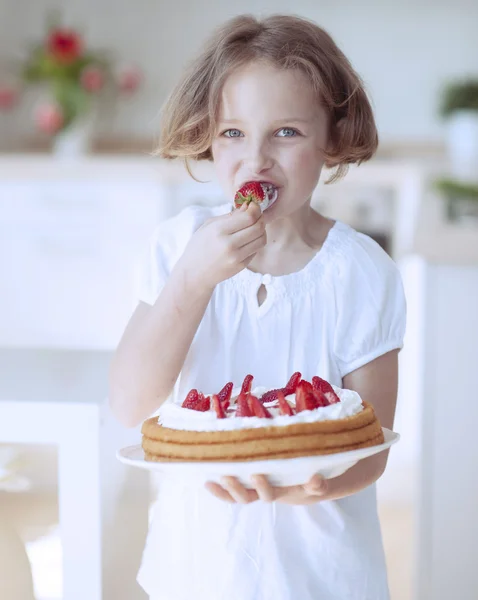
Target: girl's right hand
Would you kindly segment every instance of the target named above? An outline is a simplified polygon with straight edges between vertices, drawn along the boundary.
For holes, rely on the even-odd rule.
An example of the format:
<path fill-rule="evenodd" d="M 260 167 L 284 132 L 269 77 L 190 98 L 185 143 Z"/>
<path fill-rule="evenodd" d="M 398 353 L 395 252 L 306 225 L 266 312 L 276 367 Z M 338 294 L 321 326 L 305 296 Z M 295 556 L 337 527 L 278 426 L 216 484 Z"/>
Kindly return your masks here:
<path fill-rule="evenodd" d="M 264 220 L 259 205 L 252 203 L 235 210 L 231 213 L 210 219 L 203 224 L 195 233 L 186 248 L 178 264 L 185 272 L 187 279 L 197 285 L 207 288 L 213 288 L 219 283 L 233 276 L 248 266 L 255 254 L 265 246 L 267 242 Z"/>

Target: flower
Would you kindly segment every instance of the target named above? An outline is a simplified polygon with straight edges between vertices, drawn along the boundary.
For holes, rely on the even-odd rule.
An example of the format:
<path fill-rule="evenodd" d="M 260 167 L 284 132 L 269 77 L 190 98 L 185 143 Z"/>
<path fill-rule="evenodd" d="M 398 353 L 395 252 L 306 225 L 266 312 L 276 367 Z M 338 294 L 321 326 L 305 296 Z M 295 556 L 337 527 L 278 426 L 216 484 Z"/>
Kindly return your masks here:
<path fill-rule="evenodd" d="M 103 72 L 99 67 L 93 66 L 88 67 L 84 68 L 80 75 L 80 81 L 83 88 L 87 91 L 93 93 L 100 91 L 103 87 L 105 82 L 105 78 Z"/>
<path fill-rule="evenodd" d="M 135 92 L 139 87 L 141 83 L 142 79 L 142 74 L 141 70 L 137 67 L 133 66 L 128 66 L 122 68 L 118 70 L 117 77 L 117 81 L 120 91 L 127 94 L 131 94 Z"/>
<path fill-rule="evenodd" d="M 5 84 L 0 84 L 0 111 L 6 111 L 12 109 L 17 103 L 19 96 L 19 92 L 15 87 Z"/>
<path fill-rule="evenodd" d="M 74 31 L 67 29 L 63 29 L 59 28 L 52 31 L 49 35 L 47 41 L 47 48 L 50 55 L 61 63 L 68 64 L 73 62 L 81 56 L 83 49 L 83 43 L 81 37 Z"/>
<path fill-rule="evenodd" d="M 63 111 L 59 105 L 55 103 L 45 103 L 38 107 L 35 112 L 35 121 L 38 129 L 45 133 L 52 135 L 57 133 L 62 128 L 64 121 Z"/>

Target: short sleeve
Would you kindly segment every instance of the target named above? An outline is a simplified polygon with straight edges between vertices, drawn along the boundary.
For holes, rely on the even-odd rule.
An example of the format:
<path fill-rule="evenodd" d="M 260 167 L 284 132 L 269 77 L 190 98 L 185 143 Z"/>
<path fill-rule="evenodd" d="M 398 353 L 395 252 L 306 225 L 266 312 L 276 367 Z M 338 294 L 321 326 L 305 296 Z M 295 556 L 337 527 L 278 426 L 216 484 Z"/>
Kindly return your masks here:
<path fill-rule="evenodd" d="M 406 301 L 400 273 L 396 264 L 376 242 L 369 237 L 351 230 L 353 239 L 342 265 L 337 292 L 337 319 L 334 340 L 334 353 L 342 377 L 390 351 L 402 348 L 406 324 Z"/>

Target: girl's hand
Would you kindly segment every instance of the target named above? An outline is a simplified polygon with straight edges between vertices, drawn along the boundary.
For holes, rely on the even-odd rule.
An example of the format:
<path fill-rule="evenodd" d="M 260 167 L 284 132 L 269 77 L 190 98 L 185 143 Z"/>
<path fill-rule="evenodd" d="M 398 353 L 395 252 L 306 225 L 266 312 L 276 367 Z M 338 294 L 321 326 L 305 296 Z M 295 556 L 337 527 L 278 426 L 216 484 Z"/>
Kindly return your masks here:
<path fill-rule="evenodd" d="M 196 286 L 202 286 L 213 289 L 221 281 L 228 279 L 247 267 L 256 253 L 264 247 L 267 241 L 263 216 L 258 205 L 253 203 L 245 205 L 229 214 L 213 218 L 207 221 L 195 232 L 178 264 L 188 280 Z"/>
<path fill-rule="evenodd" d="M 247 489 L 234 477 L 223 477 L 221 481 L 222 485 L 212 482 L 206 483 L 206 488 L 217 498 L 226 502 L 247 504 L 259 500 L 270 503 L 275 501 L 287 504 L 296 505 L 306 505 L 315 503 L 323 499 L 327 492 L 328 487 L 327 480 L 316 474 L 304 485 L 284 487 L 274 487 L 269 484 L 266 476 L 262 475 L 257 475 L 253 477 L 255 489 Z"/>

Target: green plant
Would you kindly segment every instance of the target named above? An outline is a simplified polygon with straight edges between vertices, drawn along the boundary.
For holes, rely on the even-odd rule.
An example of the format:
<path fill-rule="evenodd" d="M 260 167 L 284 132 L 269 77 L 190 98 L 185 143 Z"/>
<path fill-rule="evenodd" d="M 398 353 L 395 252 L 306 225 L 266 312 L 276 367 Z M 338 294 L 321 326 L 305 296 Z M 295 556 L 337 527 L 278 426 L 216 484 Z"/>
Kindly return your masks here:
<path fill-rule="evenodd" d="M 478 184 L 475 184 L 447 178 L 443 178 L 436 181 L 434 186 L 437 191 L 450 200 L 463 199 L 478 201 Z"/>
<path fill-rule="evenodd" d="M 467 110 L 478 111 L 478 79 L 469 78 L 465 80 L 452 82 L 446 85 L 443 91 L 439 110 L 440 114 L 443 118 L 447 118 L 455 112 L 459 110 Z"/>

